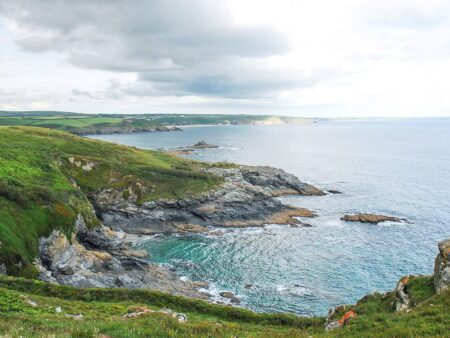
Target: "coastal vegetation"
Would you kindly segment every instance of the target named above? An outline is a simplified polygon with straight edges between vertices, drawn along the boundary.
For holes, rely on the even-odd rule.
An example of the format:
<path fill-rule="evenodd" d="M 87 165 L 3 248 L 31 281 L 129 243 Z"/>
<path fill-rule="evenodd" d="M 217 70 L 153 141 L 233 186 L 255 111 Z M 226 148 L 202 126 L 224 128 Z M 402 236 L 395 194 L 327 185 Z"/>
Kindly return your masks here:
<path fill-rule="evenodd" d="M 95 189 L 112 187 L 117 188 L 133 186 L 138 194 L 137 203 L 163 198 L 180 198 L 187 195 L 193 195 L 208 191 L 220 184 L 221 179 L 201 171 L 204 164 L 183 159 L 161 152 L 137 149 L 79 137 L 66 133 L 48 129 L 32 127 L 0 127 L 0 264 L 4 264 L 9 274 L 32 276 L 33 272 L 31 262 L 37 254 L 38 238 L 47 235 L 54 229 L 58 229 L 69 235 L 72 231 L 74 222 L 78 214 L 82 215 L 88 227 L 96 226 L 98 221 L 87 198 L 88 194 Z"/>
<path fill-rule="evenodd" d="M 395 292 L 369 294 L 354 305 L 341 306 L 331 319 L 338 318 L 350 308 L 358 315 L 346 325 L 336 331 L 326 332 L 324 328 L 326 317 L 299 317 L 287 314 L 260 314 L 236 307 L 210 304 L 203 301 L 174 296 L 159 292 L 144 290 L 106 289 L 78 289 L 14 277 L 0 276 L 0 335 L 10 336 L 41 337 L 55 336 L 64 337 L 164 337 L 309 337 L 444 337 L 448 334 L 450 290 L 438 294 L 434 294 L 432 277 L 422 276 L 412 278 L 410 284 L 410 294 L 414 301 L 413 307 L 407 312 L 396 312 L 393 304 L 395 300 Z M 187 322 L 180 323 L 162 309 L 168 309 L 181 312 L 187 316 Z M 125 314 L 144 308 L 150 312 L 136 318 L 124 319 Z"/>

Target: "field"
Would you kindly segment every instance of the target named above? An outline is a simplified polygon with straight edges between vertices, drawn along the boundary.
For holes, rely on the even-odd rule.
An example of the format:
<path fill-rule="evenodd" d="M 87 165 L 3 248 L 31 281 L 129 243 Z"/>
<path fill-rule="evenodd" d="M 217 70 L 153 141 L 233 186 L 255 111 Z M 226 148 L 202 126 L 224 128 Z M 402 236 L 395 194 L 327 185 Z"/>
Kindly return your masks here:
<path fill-rule="evenodd" d="M 142 131 L 146 131 L 165 130 L 169 127 L 176 126 L 199 125 L 211 125 L 262 124 L 290 124 L 309 123 L 314 120 L 303 118 L 266 115 L 241 115 L 191 114 L 187 115 L 179 114 L 157 114 L 125 115 L 101 114 L 95 115 L 81 114 L 66 112 L 31 112 L 33 111 L 20 112 L 0 111 L 0 126 L 34 126 L 55 129 L 69 132 L 80 135 L 106 133 L 122 133 Z"/>

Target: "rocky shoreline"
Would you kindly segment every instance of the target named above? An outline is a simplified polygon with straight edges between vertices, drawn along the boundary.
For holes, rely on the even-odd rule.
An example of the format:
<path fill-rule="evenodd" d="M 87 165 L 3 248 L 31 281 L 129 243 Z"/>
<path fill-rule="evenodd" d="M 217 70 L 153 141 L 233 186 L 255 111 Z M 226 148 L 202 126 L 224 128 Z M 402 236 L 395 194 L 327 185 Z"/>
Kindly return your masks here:
<path fill-rule="evenodd" d="M 215 167 L 204 170 L 224 179 L 224 183 L 218 189 L 194 198 L 179 200 L 163 200 L 144 202 L 141 206 L 136 203 L 136 194 L 131 191 L 129 197 L 125 200 L 121 191 L 108 189 L 96 192 L 90 196 L 91 201 L 98 216 L 106 226 L 134 234 L 148 234 L 186 232 L 201 232 L 206 231 L 207 227 L 237 227 L 260 226 L 270 223 L 281 224 L 290 224 L 301 223 L 293 217 L 315 217 L 314 212 L 301 208 L 297 208 L 283 204 L 274 197 L 293 194 L 304 195 L 325 195 L 322 191 L 311 185 L 302 182 L 292 174 L 288 174 L 284 170 L 267 167 L 236 166 L 231 168 L 221 168 Z"/>
<path fill-rule="evenodd" d="M 79 216 L 76 222 L 76 231 L 69 240 L 64 233 L 54 230 L 50 236 L 41 238 L 39 244 L 39 257 L 34 261 L 39 273 L 39 279 L 48 282 L 77 287 L 92 288 L 126 288 L 133 289 L 142 288 L 168 292 L 175 295 L 204 299 L 209 299 L 208 295 L 198 289 L 207 286 L 206 284 L 187 281 L 182 281 L 176 273 L 165 268 L 151 263 L 146 260 L 146 252 L 133 250 L 132 246 L 125 233 L 115 231 L 102 225 L 93 229 L 86 228 L 83 218 Z"/>
<path fill-rule="evenodd" d="M 204 232 L 215 227 L 237 227 L 260 226 L 271 223 L 282 224 L 302 224 L 296 217 L 313 217 L 317 215 L 312 211 L 283 204 L 275 197 L 292 194 L 324 196 L 322 191 L 311 185 L 301 182 L 297 177 L 282 170 L 269 167 L 237 166 L 223 167 L 208 167 L 205 171 L 223 178 L 224 183 L 217 189 L 203 195 L 181 200 L 161 200 L 138 203 L 137 192 L 129 188 L 126 200 L 122 190 L 108 189 L 92 192 L 88 197 L 101 224 L 93 229 L 88 229 L 82 217 L 78 216 L 75 226 L 76 231 L 69 240 L 61 231 L 54 230 L 50 236 L 41 238 L 39 245 L 39 256 L 34 264 L 38 269 L 40 279 L 48 282 L 79 287 L 100 287 L 143 288 L 162 291 L 194 298 L 209 299 L 206 283 L 181 280 L 179 275 L 165 267 L 153 264 L 147 261 L 145 252 L 132 250 L 131 233 L 139 235 L 196 232 Z"/>
<path fill-rule="evenodd" d="M 280 169 L 263 166 L 230 165 L 223 166 L 208 166 L 202 170 L 207 173 L 220 177 L 224 182 L 216 189 L 198 196 L 176 200 L 159 199 L 154 201 L 139 202 L 139 186 L 126 187 L 127 194 L 121 189 L 108 188 L 91 192 L 87 195 L 92 207 L 92 211 L 102 223 L 93 229 L 87 229 L 83 218 L 79 215 L 71 238 L 56 230 L 49 236 L 40 239 L 39 252 L 35 265 L 38 269 L 40 279 L 48 282 L 79 287 L 142 288 L 162 291 L 177 295 L 211 300 L 212 296 L 208 292 L 208 284 L 181 279 L 175 270 L 149 262 L 146 252 L 133 250 L 133 238 L 142 235 L 209 232 L 217 228 L 246 227 L 262 226 L 266 224 L 284 224 L 294 226 L 308 226 L 300 219 L 318 216 L 315 212 L 307 209 L 290 206 L 280 202 L 276 197 L 288 195 L 319 196 L 326 195 L 323 191 Z M 376 223 L 384 221 L 398 221 L 402 220 L 389 216 L 370 214 L 344 215 L 343 220 Z M 230 293 L 224 293 L 223 299 L 235 304 L 239 304 L 239 299 Z M 444 261 L 443 265 L 447 264 L 446 255 Z"/>

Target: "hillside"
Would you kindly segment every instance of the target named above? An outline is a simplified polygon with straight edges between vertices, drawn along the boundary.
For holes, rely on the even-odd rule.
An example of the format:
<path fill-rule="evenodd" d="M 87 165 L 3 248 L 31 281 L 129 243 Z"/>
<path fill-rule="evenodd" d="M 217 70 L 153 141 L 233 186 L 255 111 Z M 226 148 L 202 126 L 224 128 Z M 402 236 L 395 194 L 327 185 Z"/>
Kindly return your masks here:
<path fill-rule="evenodd" d="M 33 274 L 30 263 L 37 255 L 37 241 L 40 236 L 46 236 L 54 229 L 60 229 L 68 235 L 73 231 L 73 225 L 78 213 L 82 216 L 89 227 L 95 226 L 98 221 L 86 196 L 90 191 L 98 189 L 134 187 L 137 203 L 162 198 L 182 197 L 188 194 L 197 194 L 212 189 L 220 183 L 221 179 L 200 171 L 202 164 L 182 159 L 160 152 L 136 149 L 77 137 L 70 134 L 35 127 L 0 127 L 0 265 L 5 263 L 8 273 L 28 275 Z M 124 198 L 128 194 L 124 189 Z"/>
<path fill-rule="evenodd" d="M 204 114 L 142 114 L 138 115 L 108 114 L 83 114 L 68 112 L 40 111 L 24 111 L 20 112 L 8 111 L 0 111 L 0 126 L 31 126 L 49 128 L 65 131 L 79 135 L 142 132 L 169 131 L 180 130 L 175 126 L 202 125 L 217 125 L 256 124 L 260 125 L 271 124 L 300 124 L 313 122 L 313 120 L 305 118 L 295 117 L 289 117 L 266 115 L 226 115 Z"/>
<path fill-rule="evenodd" d="M 438 295 L 434 293 L 432 277 L 411 277 L 409 285 L 409 294 L 412 301 L 412 307 L 406 312 L 396 312 L 394 306 L 396 298 L 396 292 L 368 295 L 352 306 L 340 307 L 329 320 L 340 318 L 346 310 L 351 309 L 358 315 L 342 328 L 330 332 L 324 331 L 324 325 L 327 319 L 323 317 L 305 318 L 282 314 L 258 314 L 239 308 L 209 304 L 202 301 L 173 296 L 153 291 L 114 289 L 78 289 L 47 284 L 42 282 L 0 276 L 0 335 L 31 337 L 157 337 L 337 337 L 448 337 L 449 322 L 450 290 L 445 291 Z M 187 317 L 187 322 L 182 315 L 179 322 L 170 311 L 181 313 Z"/>

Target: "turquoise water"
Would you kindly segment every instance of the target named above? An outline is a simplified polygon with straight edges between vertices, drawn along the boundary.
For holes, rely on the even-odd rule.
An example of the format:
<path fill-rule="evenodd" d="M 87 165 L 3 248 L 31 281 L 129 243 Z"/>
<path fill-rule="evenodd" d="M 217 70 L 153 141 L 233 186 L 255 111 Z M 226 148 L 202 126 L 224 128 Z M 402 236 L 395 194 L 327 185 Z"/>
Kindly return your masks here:
<path fill-rule="evenodd" d="M 189 157 L 204 161 L 228 161 L 258 165 L 269 165 L 282 168 L 323 189 L 337 189 L 345 194 L 319 197 L 292 196 L 281 199 L 286 203 L 309 208 L 318 212 L 319 217 L 312 219 L 310 228 L 269 225 L 263 228 L 236 229 L 220 235 L 155 236 L 145 240 L 139 245 L 148 250 L 153 261 L 174 266 L 182 275 L 195 280 L 208 280 L 213 294 L 226 290 L 232 291 L 242 299 L 242 305 L 254 310 L 270 312 L 285 311 L 307 315 L 324 314 L 330 306 L 353 302 L 369 292 L 391 290 L 402 275 L 410 273 L 419 274 L 432 274 L 437 241 L 450 236 L 450 119 L 357 122 L 329 122 L 300 126 L 229 126 L 191 127 L 179 132 L 94 136 L 100 139 L 146 148 L 167 148 L 190 145 L 200 140 L 221 146 L 217 149 L 204 150 Z M 343 214 L 352 212 L 372 212 L 390 214 L 407 218 L 411 224 L 388 223 L 377 225 L 346 223 L 338 220 Z M 253 284 L 252 288 L 246 289 L 245 284 Z"/>

